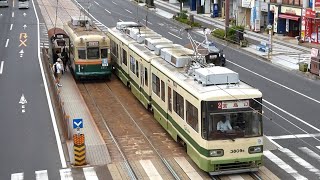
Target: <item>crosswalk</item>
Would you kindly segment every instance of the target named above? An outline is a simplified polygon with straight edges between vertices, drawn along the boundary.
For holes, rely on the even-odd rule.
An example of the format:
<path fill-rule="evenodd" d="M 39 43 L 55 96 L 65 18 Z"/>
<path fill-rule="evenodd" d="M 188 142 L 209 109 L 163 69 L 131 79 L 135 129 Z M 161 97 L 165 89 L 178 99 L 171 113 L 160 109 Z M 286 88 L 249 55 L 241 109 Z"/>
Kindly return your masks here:
<path fill-rule="evenodd" d="M 106 179 L 111 178 L 104 175 L 98 176 L 95 170 L 95 167 L 84 167 L 83 169 L 82 167 L 82 172 L 78 170 L 80 169 L 78 168 L 74 168 L 60 169 L 59 171 L 59 175 L 61 180 L 75 180 L 81 178 L 81 179 L 92 180 Z M 37 170 L 39 171 L 35 171 L 33 176 L 35 180 L 47 180 L 49 179 L 48 172 L 47 170 Z M 24 172 L 18 172 L 20 173 L 15 173 L 11 174 L 11 180 L 24 180 L 25 176 Z"/>
<path fill-rule="evenodd" d="M 46 26 L 45 23 L 39 23 L 40 33 L 40 47 L 43 48 L 41 47 L 49 48 L 49 44 L 48 31 Z"/>
<path fill-rule="evenodd" d="M 316 146 L 314 147 L 299 147 L 292 149 L 284 148 L 280 148 L 276 150 L 264 151 L 264 155 L 267 161 L 271 162 L 271 164 L 265 163 L 266 167 L 276 167 L 280 170 L 277 175 L 282 179 L 286 179 L 285 177 L 281 177 L 281 173 L 289 176 L 293 179 L 303 180 L 310 179 L 320 179 L 320 146 Z"/>

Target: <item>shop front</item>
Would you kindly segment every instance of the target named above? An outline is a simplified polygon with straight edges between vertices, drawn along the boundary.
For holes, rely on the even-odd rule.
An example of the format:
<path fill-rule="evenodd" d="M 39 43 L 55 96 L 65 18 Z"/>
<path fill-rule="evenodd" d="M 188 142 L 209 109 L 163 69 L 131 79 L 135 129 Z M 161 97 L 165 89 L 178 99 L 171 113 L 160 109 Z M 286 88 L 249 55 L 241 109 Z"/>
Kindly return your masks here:
<path fill-rule="evenodd" d="M 300 36 L 300 27 L 301 9 L 299 8 L 295 8 L 283 6 L 281 6 L 280 14 L 278 16 L 278 33 L 280 34 L 284 34 L 288 36 L 293 37 Z"/>
<path fill-rule="evenodd" d="M 251 29 L 251 24 L 250 22 L 252 17 L 251 16 L 251 9 L 252 9 L 254 4 L 254 0 L 243 0 L 241 1 L 241 5 L 242 6 L 238 7 L 238 11 L 236 17 L 236 21 L 237 25 L 241 25 L 245 26 L 246 29 Z"/>
<path fill-rule="evenodd" d="M 318 13 L 317 13 L 310 8 L 305 8 L 307 9 L 303 9 L 302 14 L 302 20 L 301 25 L 302 23 L 301 32 L 301 39 L 306 42 L 315 43 L 319 44 L 320 42 L 320 14 Z"/>

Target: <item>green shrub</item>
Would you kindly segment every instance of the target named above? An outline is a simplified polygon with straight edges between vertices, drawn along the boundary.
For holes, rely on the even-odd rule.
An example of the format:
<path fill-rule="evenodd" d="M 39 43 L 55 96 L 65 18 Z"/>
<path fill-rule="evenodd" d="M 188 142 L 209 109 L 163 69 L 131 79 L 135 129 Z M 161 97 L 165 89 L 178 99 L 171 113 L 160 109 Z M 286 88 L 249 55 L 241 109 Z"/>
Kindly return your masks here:
<path fill-rule="evenodd" d="M 224 39 L 225 35 L 225 30 L 221 29 L 217 29 L 213 31 L 212 34 L 213 36 L 221 39 Z"/>

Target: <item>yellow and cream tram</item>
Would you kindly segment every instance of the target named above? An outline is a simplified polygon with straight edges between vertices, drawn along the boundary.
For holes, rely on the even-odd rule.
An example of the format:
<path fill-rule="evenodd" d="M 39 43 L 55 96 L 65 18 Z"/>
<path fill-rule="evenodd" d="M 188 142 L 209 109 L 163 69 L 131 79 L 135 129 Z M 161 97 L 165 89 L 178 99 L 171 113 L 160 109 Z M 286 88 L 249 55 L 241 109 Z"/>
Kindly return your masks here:
<path fill-rule="evenodd" d="M 263 150 L 262 111 L 262 92 L 240 81 L 237 73 L 225 67 L 218 67 L 204 66 L 196 62 L 191 61 L 194 51 L 164 40 L 154 34 L 146 38 L 140 39 L 146 28 L 132 22 L 119 22 L 116 27 L 109 29 L 108 34 L 111 41 L 111 53 L 112 59 L 116 64 L 117 74 L 124 84 L 131 87 L 131 91 L 146 107 L 152 110 L 155 118 L 177 142 L 181 142 L 185 147 L 188 154 L 201 169 L 213 175 L 257 171 L 262 162 Z"/>
<path fill-rule="evenodd" d="M 70 53 L 71 67 L 74 73 L 76 79 L 91 78 L 110 78 L 112 73 L 112 69 L 110 57 L 110 41 L 108 37 L 100 30 L 92 24 L 91 20 L 87 17 L 81 16 L 73 17 L 71 21 L 64 25 L 65 32 L 69 35 L 70 41 Z"/>

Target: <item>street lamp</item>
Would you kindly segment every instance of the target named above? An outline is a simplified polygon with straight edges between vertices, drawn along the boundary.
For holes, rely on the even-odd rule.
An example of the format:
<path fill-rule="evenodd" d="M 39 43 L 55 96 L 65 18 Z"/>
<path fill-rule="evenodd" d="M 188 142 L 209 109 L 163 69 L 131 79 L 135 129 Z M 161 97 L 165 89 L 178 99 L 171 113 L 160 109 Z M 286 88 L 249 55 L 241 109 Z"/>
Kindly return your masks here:
<path fill-rule="evenodd" d="M 273 32 L 272 29 L 273 29 L 271 24 L 270 23 L 267 27 L 267 28 L 269 31 L 269 41 L 268 56 L 269 61 L 270 59 L 270 55 L 272 55 L 272 36 Z"/>

